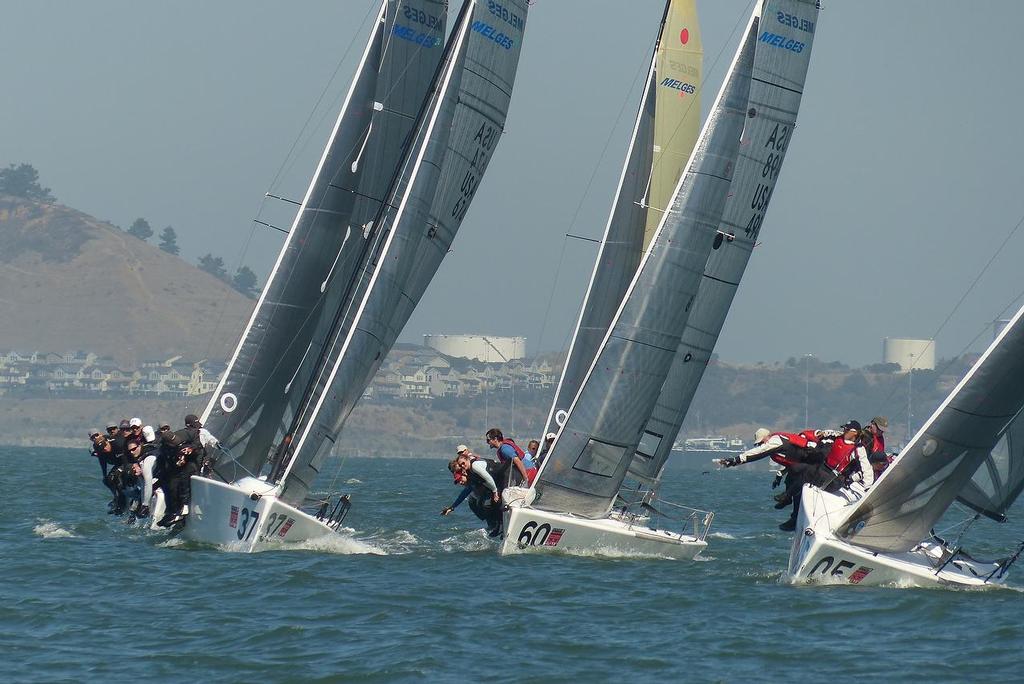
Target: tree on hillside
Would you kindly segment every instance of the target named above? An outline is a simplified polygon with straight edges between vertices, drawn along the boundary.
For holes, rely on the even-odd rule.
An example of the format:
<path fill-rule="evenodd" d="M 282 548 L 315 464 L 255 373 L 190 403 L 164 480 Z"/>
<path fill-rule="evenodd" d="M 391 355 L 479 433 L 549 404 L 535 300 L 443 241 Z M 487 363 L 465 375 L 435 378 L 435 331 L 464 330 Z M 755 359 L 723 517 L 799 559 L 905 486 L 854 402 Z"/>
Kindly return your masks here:
<path fill-rule="evenodd" d="M 180 251 L 177 241 L 176 233 L 171 226 L 167 226 L 163 230 L 160 236 L 159 248 L 168 253 L 174 255 L 178 255 Z"/>
<path fill-rule="evenodd" d="M 254 272 L 244 265 L 239 268 L 234 277 L 232 283 L 234 288 L 249 298 L 255 298 L 258 292 L 258 280 Z"/>
<path fill-rule="evenodd" d="M 224 260 L 220 257 L 214 257 L 212 254 L 208 253 L 198 259 L 198 267 L 202 270 L 225 282 L 230 283 L 229 275 L 224 267 Z"/>
<path fill-rule="evenodd" d="M 0 170 L 0 194 L 8 194 L 32 200 L 47 202 L 52 202 L 56 201 L 49 188 L 42 187 L 38 181 L 39 175 L 36 169 L 28 164 L 10 164 L 6 169 Z"/>
<path fill-rule="evenodd" d="M 151 237 L 154 233 L 149 223 L 145 219 L 140 217 L 135 220 L 131 226 L 126 232 L 131 235 L 139 239 L 144 241 Z"/>

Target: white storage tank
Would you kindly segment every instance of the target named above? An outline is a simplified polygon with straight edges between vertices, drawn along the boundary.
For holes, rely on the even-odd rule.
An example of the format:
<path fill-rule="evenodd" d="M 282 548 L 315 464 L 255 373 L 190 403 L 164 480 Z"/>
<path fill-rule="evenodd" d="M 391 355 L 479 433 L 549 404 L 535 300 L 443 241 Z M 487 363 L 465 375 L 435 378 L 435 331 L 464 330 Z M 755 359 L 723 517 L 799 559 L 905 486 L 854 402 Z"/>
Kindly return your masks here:
<path fill-rule="evenodd" d="M 899 364 L 901 371 L 908 371 L 912 368 L 916 370 L 935 370 L 935 345 L 933 340 L 898 338 L 883 338 L 883 363 L 894 363 Z"/>
<path fill-rule="evenodd" d="M 437 334 L 426 334 L 424 338 L 424 345 L 445 355 L 494 363 L 501 363 L 525 357 L 526 337 L 511 337 L 476 334 L 453 335 Z"/>

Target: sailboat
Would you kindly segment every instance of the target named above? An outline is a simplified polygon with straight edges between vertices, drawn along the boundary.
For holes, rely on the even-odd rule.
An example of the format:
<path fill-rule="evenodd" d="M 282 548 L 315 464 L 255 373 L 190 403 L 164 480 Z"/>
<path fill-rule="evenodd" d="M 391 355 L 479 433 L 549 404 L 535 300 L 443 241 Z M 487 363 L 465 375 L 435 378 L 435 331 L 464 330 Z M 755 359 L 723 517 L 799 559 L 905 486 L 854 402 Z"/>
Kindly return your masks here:
<path fill-rule="evenodd" d="M 465 0 L 446 42 L 446 0 L 382 0 L 354 78 L 319 163 L 265 287 L 202 419 L 224 449 L 210 476 L 191 479 L 191 509 L 182 533 L 185 538 L 250 551 L 263 545 L 299 541 L 336 532 L 350 503 L 346 497 L 316 501 L 312 512 L 301 509 L 346 420 L 376 372 L 452 244 L 502 134 L 516 73 L 528 9 L 526 0 L 506 0 L 501 4 Z"/>
<path fill-rule="evenodd" d="M 713 514 L 655 499 L 662 473 L 756 241 L 795 125 L 810 55 L 817 9 L 811 0 L 770 0 L 756 4 L 717 100 L 669 201 L 659 208 L 634 199 L 642 169 L 659 167 L 645 153 L 643 133 L 658 109 L 651 106 L 650 88 L 664 83 L 653 63 L 620 187 L 546 429 L 558 432 L 532 488 L 508 491 L 502 554 L 533 550 L 644 553 L 688 560 L 704 549 Z M 646 239 L 641 231 L 652 213 L 659 215 L 655 234 Z M 663 18 L 661 43 L 677 33 Z M 665 17 L 671 18 L 680 3 L 668 2 Z M 658 529 L 659 521 L 668 521 L 680 529 Z M 637 486 L 623 487 L 628 476 Z"/>
<path fill-rule="evenodd" d="M 1024 324 L 1022 307 L 950 394 L 867 492 L 842 490 L 834 495 L 805 484 L 788 569 L 791 579 L 801 581 L 870 585 L 960 586 L 971 587 L 1002 583 L 1009 568 L 1024 548 L 1024 542 L 1013 555 L 994 561 L 980 561 L 962 550 L 960 539 L 949 541 L 940 538 L 931 530 L 956 499 L 993 520 L 1004 521 L 1006 512 L 1024 488 L 1024 427 L 1018 418 L 1024 406 Z M 1005 439 L 1005 449 L 995 449 Z"/>

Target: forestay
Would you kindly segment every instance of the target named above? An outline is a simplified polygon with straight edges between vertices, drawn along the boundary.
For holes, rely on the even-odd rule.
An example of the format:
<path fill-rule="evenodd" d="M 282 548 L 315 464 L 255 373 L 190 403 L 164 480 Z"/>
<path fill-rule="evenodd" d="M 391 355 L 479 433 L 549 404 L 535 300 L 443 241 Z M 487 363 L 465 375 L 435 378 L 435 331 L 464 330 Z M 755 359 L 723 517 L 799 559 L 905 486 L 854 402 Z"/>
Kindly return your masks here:
<path fill-rule="evenodd" d="M 1006 513 L 1024 489 L 1024 421 L 1019 416 L 1012 424 L 1001 440 L 982 464 L 958 496 L 958 501 L 997 521 L 1002 522 L 1006 520 Z"/>
<path fill-rule="evenodd" d="M 298 501 L 305 495 L 343 424 L 381 364 L 444 257 L 463 220 L 503 129 L 519 58 L 527 12 L 526 0 L 514 0 L 500 5 L 472 0 L 463 6 L 431 106 L 416 136 L 415 159 L 396 186 L 392 203 L 382 210 L 380 240 L 359 276 L 360 284 L 335 338 L 332 362 L 320 382 L 326 389 L 299 427 L 296 454 L 284 478 L 283 500 Z"/>
<path fill-rule="evenodd" d="M 988 456 L 1024 404 L 1024 331 L 1022 308 L 983 355 L 867 493 L 835 527 L 836 534 L 852 543 L 872 550 L 893 552 L 908 551 L 928 536 L 929 532 Z"/>
<path fill-rule="evenodd" d="M 248 324 L 202 419 L 233 455 L 233 462 L 217 464 L 217 475 L 229 482 L 248 473 L 257 473 L 305 403 L 309 403 L 309 383 L 322 365 L 335 315 L 347 300 L 352 279 L 367 257 L 366 247 L 374 234 L 372 222 L 388 192 L 428 88 L 440 62 L 444 32 L 444 0 L 384 0 L 379 11 L 353 81 L 321 159 L 284 244 Z"/>
<path fill-rule="evenodd" d="M 752 18 L 694 152 L 677 187 L 670 208 L 648 248 L 579 391 L 538 478 L 536 507 L 596 518 L 605 516 L 614 500 L 647 419 L 671 365 L 723 211 L 738 150 L 748 96 L 757 25 L 755 14 Z"/>
<path fill-rule="evenodd" d="M 581 312 L 557 389 L 545 432 L 556 429 L 576 394 L 639 264 L 649 239 L 644 240 L 646 227 L 651 226 L 651 235 L 660 222 L 696 140 L 699 123 L 700 43 L 694 0 L 669 0 L 666 4 L 622 171 Z"/>
<path fill-rule="evenodd" d="M 758 236 L 794 130 L 807 72 L 818 12 L 815 0 L 768 0 L 764 6 L 755 53 L 747 117 L 728 200 L 723 214 L 719 236 L 715 240 L 680 344 L 668 375 L 630 466 L 629 476 L 652 485 L 659 478 L 710 358 Z"/>

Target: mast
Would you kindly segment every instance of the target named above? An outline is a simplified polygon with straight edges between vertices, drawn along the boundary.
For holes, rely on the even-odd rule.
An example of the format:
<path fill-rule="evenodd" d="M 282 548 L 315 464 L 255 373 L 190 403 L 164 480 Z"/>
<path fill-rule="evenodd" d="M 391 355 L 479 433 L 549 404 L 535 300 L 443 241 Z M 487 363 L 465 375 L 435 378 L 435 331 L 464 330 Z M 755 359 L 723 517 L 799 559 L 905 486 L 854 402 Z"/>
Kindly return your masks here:
<path fill-rule="evenodd" d="M 719 95 L 666 213 L 624 297 L 537 478 L 535 507 L 593 518 L 605 517 L 613 502 L 677 349 L 726 201 L 746 112 L 758 16 L 753 13 Z"/>
<path fill-rule="evenodd" d="M 887 552 L 908 551 L 928 536 L 931 529 L 971 479 L 1024 407 L 1024 387 L 1019 380 L 1024 374 L 1024 310 L 1023 306 L 987 350 L 871 488 L 833 528 L 837 536 L 852 544 L 876 551 Z"/>
<path fill-rule="evenodd" d="M 699 93 L 701 52 L 694 0 L 666 0 L 640 103 L 612 207 L 544 432 L 555 430 L 564 420 L 565 413 L 576 394 L 657 226 L 661 221 L 698 134 L 700 112 Z M 681 43 L 686 30 L 685 59 L 668 60 L 669 46 Z M 677 65 L 669 69 L 664 64 L 670 61 Z"/>
<path fill-rule="evenodd" d="M 379 238 L 358 278 L 358 285 L 330 345 L 330 361 L 315 382 L 324 389 L 297 425 L 295 455 L 281 479 L 285 484 L 281 499 L 298 503 L 306 494 L 344 423 L 390 349 L 448 249 L 463 220 L 503 128 L 518 62 L 527 11 L 525 0 L 506 1 L 503 14 L 496 15 L 490 5 L 471 0 L 463 5 L 430 106 L 418 129 L 407 168 L 397 180 L 392 198 L 379 218 Z"/>
<path fill-rule="evenodd" d="M 755 55 L 746 120 L 729 197 L 686 327 L 672 365 L 630 467 L 629 477 L 653 486 L 660 476 L 713 351 L 739 284 L 757 240 L 795 128 L 808 68 L 818 12 L 815 0 L 768 0 L 765 4 Z M 782 23 L 780 17 L 796 18 Z"/>
<path fill-rule="evenodd" d="M 433 25 L 404 26 L 396 0 L 383 0 L 351 86 L 287 238 L 236 349 L 202 419 L 233 455 L 230 462 L 217 465 L 219 477 L 228 481 L 258 471 L 299 410 L 327 339 L 334 312 L 341 306 L 346 282 L 359 264 L 360 247 L 370 236 L 372 219 L 386 196 L 389 180 L 399 162 L 428 85 L 440 59 L 444 25 L 443 0 L 412 0 L 403 4 L 434 18 Z"/>

